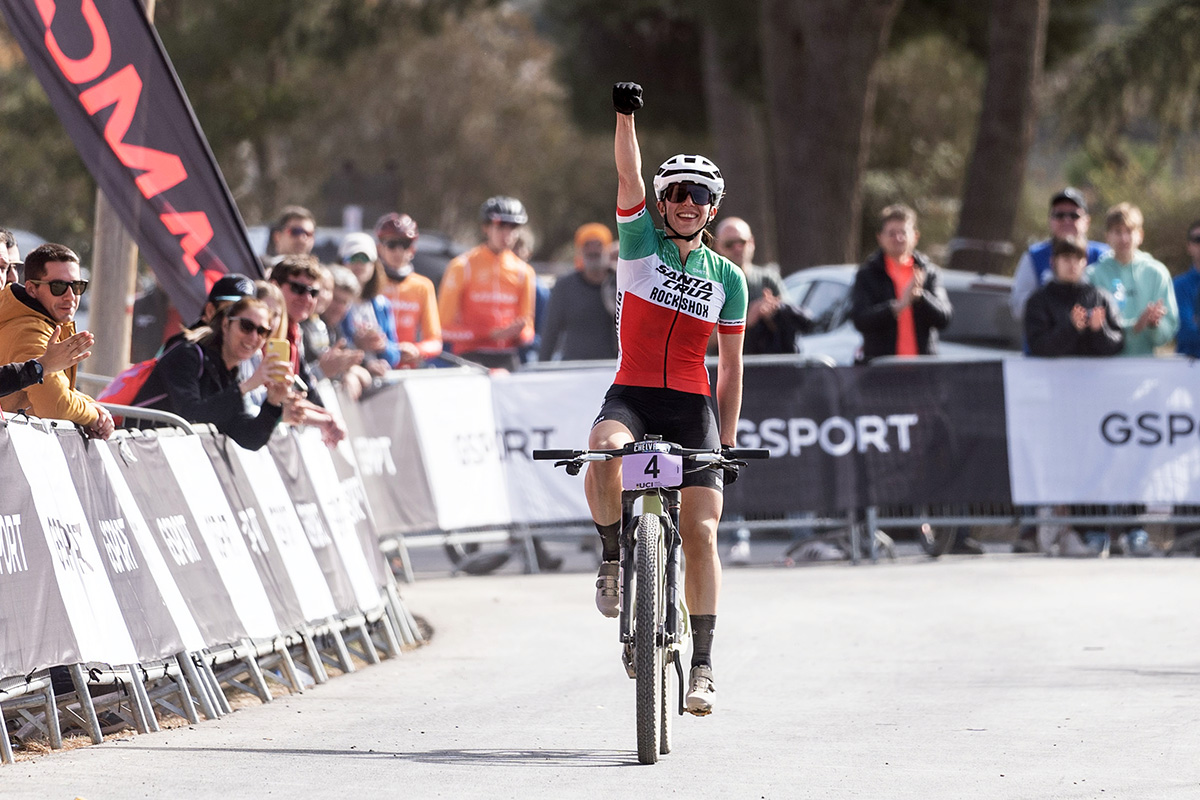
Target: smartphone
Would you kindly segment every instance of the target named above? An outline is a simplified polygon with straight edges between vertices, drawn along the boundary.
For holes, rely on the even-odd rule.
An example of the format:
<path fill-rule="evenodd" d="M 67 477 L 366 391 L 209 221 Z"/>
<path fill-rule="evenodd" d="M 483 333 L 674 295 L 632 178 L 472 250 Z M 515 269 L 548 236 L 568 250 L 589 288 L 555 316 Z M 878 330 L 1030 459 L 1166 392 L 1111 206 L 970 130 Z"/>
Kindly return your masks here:
<path fill-rule="evenodd" d="M 278 355 L 283 363 L 290 363 L 291 359 L 291 347 L 287 340 L 283 339 L 273 339 L 267 339 L 266 346 L 266 351 L 267 356 Z"/>

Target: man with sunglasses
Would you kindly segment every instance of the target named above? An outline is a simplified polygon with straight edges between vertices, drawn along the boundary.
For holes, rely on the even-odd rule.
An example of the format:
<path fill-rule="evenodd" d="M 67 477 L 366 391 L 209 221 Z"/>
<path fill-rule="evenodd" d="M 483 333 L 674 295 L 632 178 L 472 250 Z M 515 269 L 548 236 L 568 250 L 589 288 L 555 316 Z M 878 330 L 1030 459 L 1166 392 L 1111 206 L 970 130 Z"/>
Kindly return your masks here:
<path fill-rule="evenodd" d="M 1049 218 L 1050 238 L 1032 245 L 1021 257 L 1014 272 L 1013 285 L 1010 296 L 1010 308 L 1015 319 L 1019 322 L 1023 320 L 1025 305 L 1034 291 L 1053 280 L 1053 271 L 1051 265 L 1051 250 L 1054 239 L 1081 239 L 1087 241 L 1087 264 L 1093 264 L 1111 251 L 1105 243 L 1087 240 L 1090 222 L 1087 203 L 1082 193 L 1074 187 L 1066 187 L 1051 198 Z"/>
<path fill-rule="evenodd" d="M 517 369 L 520 346 L 531 344 L 534 338 L 536 278 L 532 267 L 513 253 L 519 230 L 529 220 L 525 208 L 518 198 L 497 196 L 484 201 L 480 211 L 483 243 L 449 262 L 441 282 L 438 309 L 444 340 L 450 343 L 454 354 L 490 368 Z"/>
<path fill-rule="evenodd" d="M 391 301 L 397 337 L 401 350 L 400 366 L 406 368 L 419 366 L 441 354 L 443 347 L 441 324 L 435 288 L 431 279 L 414 271 L 413 260 L 419 235 L 417 223 L 409 215 L 394 212 L 381 217 L 375 227 L 379 258 L 387 279 L 381 293 Z"/>
<path fill-rule="evenodd" d="M 309 210 L 297 205 L 290 205 L 283 208 L 270 228 L 270 236 L 266 253 L 262 258 L 264 267 L 268 271 L 286 255 L 306 255 L 311 253 L 315 244 L 315 218 Z"/>
<path fill-rule="evenodd" d="M 61 342 L 75 335 L 74 318 L 81 296 L 87 288 L 87 282 L 80 279 L 79 257 L 67 247 L 57 244 L 46 244 L 34 249 L 25 260 L 25 285 L 12 284 L 0 293 L 0 364 L 26 361 L 43 355 L 55 334 Z M 81 425 L 90 437 L 107 439 L 115 428 L 111 414 L 89 396 L 75 389 L 77 366 L 73 365 L 64 370 L 42 375 L 40 383 L 30 385 L 1 399 L 0 407 L 9 412 L 21 410 L 41 418 L 66 420 Z"/>
<path fill-rule="evenodd" d="M 665 229 L 655 229 L 649 213 L 633 114 L 644 105 L 640 85 L 622 82 L 612 87 L 616 124 L 614 149 L 618 178 L 617 205 L 618 239 L 616 322 L 619 350 L 616 374 L 589 436 L 589 449 L 619 448 L 650 433 L 688 448 L 734 447 L 742 395 L 742 349 L 747 306 L 745 276 L 733 263 L 709 249 L 703 239 L 724 195 L 725 182 L 717 166 L 704 156 L 681 154 L 664 161 L 652 181 L 657 208 Z M 737 476 L 702 469 L 684 476 L 679 524 L 686 566 L 684 587 L 693 635 L 693 651 L 686 703 L 687 711 L 701 717 L 712 712 L 715 694 L 711 654 L 721 575 L 716 533 L 723 506 L 723 485 Z M 587 501 L 602 543 L 602 562 L 596 582 L 596 605 L 605 617 L 619 616 L 618 565 L 622 486 L 620 461 L 591 463 L 584 482 Z M 713 327 L 719 335 L 715 409 L 704 357 Z"/>
<path fill-rule="evenodd" d="M 22 264 L 17 244 L 13 233 L 5 228 L 0 228 L 0 290 L 8 283 L 15 283 L 18 279 L 18 269 Z"/>
<path fill-rule="evenodd" d="M 1187 238 L 1187 249 L 1191 262 L 1191 268 L 1174 279 L 1173 284 L 1179 315 L 1179 327 L 1176 337 L 1176 352 L 1195 358 L 1200 358 L 1200 220 L 1196 220 L 1189 228 Z"/>

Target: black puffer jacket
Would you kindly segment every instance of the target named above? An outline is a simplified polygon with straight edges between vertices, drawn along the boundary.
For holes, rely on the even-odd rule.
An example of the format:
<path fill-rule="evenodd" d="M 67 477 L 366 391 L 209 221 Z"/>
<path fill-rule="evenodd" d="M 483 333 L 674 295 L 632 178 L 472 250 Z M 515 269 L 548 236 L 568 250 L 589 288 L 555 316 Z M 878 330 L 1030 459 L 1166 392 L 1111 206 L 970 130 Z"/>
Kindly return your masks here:
<path fill-rule="evenodd" d="M 895 355 L 897 347 L 897 318 L 890 303 L 897 298 L 900 287 L 896 287 L 887 272 L 883 253 L 878 249 L 858 271 L 851 293 L 851 318 L 855 326 L 863 335 L 863 360 L 868 361 L 881 356 Z M 937 331 L 949 325 L 952 315 L 951 304 L 941 283 L 938 268 L 918 251 L 914 256 L 915 265 L 923 269 L 926 275 L 922 295 L 914 301 L 911 307 L 919 354 L 924 355 L 937 353 Z"/>
<path fill-rule="evenodd" d="M 1124 335 L 1114 298 L 1104 289 L 1084 283 L 1068 283 L 1052 281 L 1033 293 L 1027 303 L 1024 318 L 1024 329 L 1030 355 L 1045 357 L 1076 356 L 1113 356 L 1122 351 Z M 1080 331 L 1075 328 L 1070 319 L 1071 310 L 1076 304 L 1088 310 L 1101 306 L 1106 309 L 1105 322 L 1099 331 L 1093 331 L 1089 328 Z"/>
<path fill-rule="evenodd" d="M 239 386 L 237 369 L 227 369 L 216 349 L 184 341 L 174 346 L 162 355 L 135 398 L 134 404 L 177 414 L 190 422 L 211 424 L 246 449 L 257 450 L 267 443 L 282 414 L 282 407 L 265 401 L 256 417 L 247 412 Z"/>

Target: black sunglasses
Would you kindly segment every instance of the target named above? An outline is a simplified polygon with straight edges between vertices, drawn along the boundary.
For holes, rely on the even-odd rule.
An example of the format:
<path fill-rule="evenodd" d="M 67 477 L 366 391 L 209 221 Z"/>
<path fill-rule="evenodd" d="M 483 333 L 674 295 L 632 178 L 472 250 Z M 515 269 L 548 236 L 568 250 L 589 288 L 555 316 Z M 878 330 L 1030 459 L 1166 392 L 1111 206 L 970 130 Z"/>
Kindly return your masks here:
<path fill-rule="evenodd" d="M 314 232 L 302 226 L 292 226 L 287 229 L 287 231 L 292 237 L 299 238 L 310 238 L 314 236 Z"/>
<path fill-rule="evenodd" d="M 1053 219 L 1058 220 L 1070 220 L 1075 221 L 1080 219 L 1084 215 L 1077 211 L 1059 211 L 1052 214 Z"/>
<path fill-rule="evenodd" d="M 411 247 L 415 240 L 413 239 L 393 239 L 389 240 L 381 241 L 382 246 L 389 249 L 407 249 Z"/>
<path fill-rule="evenodd" d="M 230 321 L 236 321 L 244 334 L 250 334 L 256 332 L 263 338 L 269 337 L 272 332 L 272 328 L 259 326 L 250 319 L 239 317 L 229 317 Z"/>
<path fill-rule="evenodd" d="M 1189 242 L 1195 244 L 1200 244 L 1200 234 L 1192 235 L 1188 237 Z"/>
<path fill-rule="evenodd" d="M 307 295 L 312 298 L 317 298 L 320 293 L 320 289 L 315 286 L 309 286 L 299 282 L 288 280 L 286 283 L 289 289 L 294 293 L 298 295 Z"/>
<path fill-rule="evenodd" d="M 89 282 L 85 280 L 68 281 L 62 280 L 29 280 L 28 282 L 40 285 L 48 285 L 53 296 L 58 297 L 63 296 L 69 287 L 77 297 L 82 296 L 85 292 L 88 286 Z"/>
<path fill-rule="evenodd" d="M 715 199 L 713 193 L 706 187 L 691 183 L 682 182 L 668 185 L 664 193 L 664 199 L 674 203 L 682 203 L 689 195 L 696 206 L 711 205 Z"/>

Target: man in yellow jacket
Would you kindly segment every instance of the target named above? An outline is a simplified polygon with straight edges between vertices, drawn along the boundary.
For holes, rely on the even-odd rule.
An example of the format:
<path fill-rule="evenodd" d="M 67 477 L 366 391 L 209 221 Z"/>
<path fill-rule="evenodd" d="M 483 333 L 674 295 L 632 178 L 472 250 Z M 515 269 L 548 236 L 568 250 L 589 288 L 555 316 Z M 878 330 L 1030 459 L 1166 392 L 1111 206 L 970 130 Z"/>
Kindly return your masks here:
<path fill-rule="evenodd" d="M 56 244 L 45 244 L 30 252 L 25 259 L 25 285 L 11 284 L 0 292 L 0 363 L 21 362 L 43 355 L 52 337 L 66 339 L 74 334 L 74 316 L 88 283 L 80 279 L 79 257 L 67 247 Z M 73 365 L 65 370 L 41 375 L 41 381 L 0 399 L 0 406 L 7 412 L 23 410 L 36 417 L 71 421 L 83 427 L 90 437 L 106 439 L 113 433 L 114 425 L 111 414 L 92 398 L 75 389 L 77 367 Z"/>

